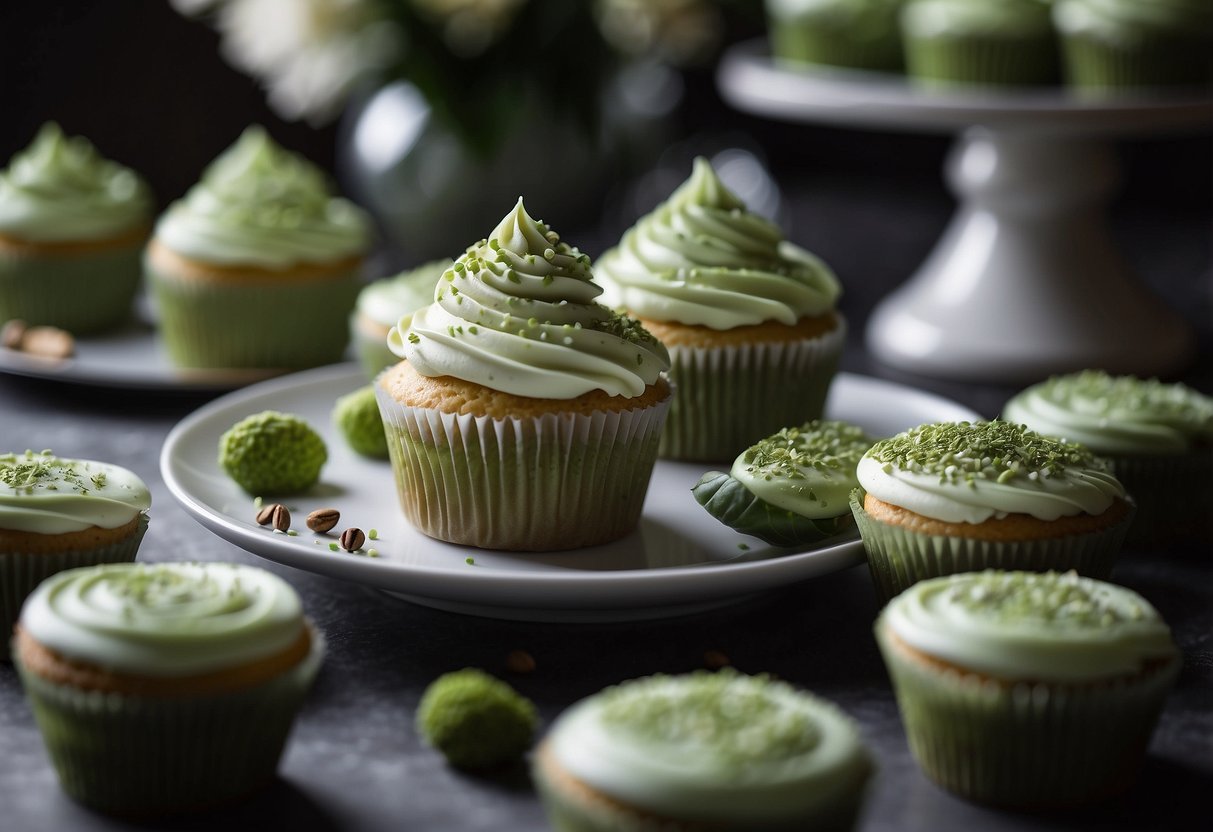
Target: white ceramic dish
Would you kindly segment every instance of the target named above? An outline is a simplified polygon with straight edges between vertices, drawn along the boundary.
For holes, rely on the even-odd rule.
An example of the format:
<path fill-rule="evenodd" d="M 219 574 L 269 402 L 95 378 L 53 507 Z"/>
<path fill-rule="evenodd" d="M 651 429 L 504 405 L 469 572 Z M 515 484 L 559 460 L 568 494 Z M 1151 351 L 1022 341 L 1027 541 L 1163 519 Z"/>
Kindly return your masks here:
<path fill-rule="evenodd" d="M 375 587 L 425 605 L 479 615 L 526 620 L 601 620 L 657 617 L 694 611 L 861 563 L 861 544 L 853 537 L 807 551 L 774 548 L 719 524 L 698 506 L 688 490 L 711 465 L 659 462 L 652 479 L 639 529 L 619 541 L 598 547 L 557 553 L 508 553 L 462 547 L 430 539 L 411 528 L 401 516 L 389 463 L 364 459 L 351 452 L 330 423 L 334 399 L 366 383 L 358 366 L 345 363 L 277 378 L 229 394 L 192 413 L 171 431 L 161 453 L 161 473 L 171 492 L 200 523 L 220 536 L 257 555 L 290 566 Z M 291 538 L 256 525 L 253 500 L 221 471 L 216 462 L 219 436 L 240 418 L 269 408 L 305 417 L 324 437 L 330 453 L 320 481 L 309 493 L 283 501 L 291 509 L 298 535 Z M 827 407 L 828 416 L 858 423 L 876 435 L 886 435 L 926 421 L 976 419 L 978 415 L 957 403 L 900 385 L 844 373 L 835 381 Z M 378 539 L 365 544 L 378 550 L 378 558 L 328 549 L 335 536 L 317 536 L 306 529 L 303 519 L 310 510 L 329 505 L 342 511 L 337 533 L 347 526 L 378 530 Z"/>

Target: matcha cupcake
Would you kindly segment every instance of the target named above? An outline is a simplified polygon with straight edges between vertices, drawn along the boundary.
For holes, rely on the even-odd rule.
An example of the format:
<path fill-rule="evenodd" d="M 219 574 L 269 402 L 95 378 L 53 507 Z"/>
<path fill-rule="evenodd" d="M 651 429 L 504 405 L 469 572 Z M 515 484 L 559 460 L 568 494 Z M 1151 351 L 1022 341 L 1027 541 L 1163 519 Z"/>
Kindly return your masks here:
<path fill-rule="evenodd" d="M 634 529 L 641 511 L 671 393 L 663 374 L 670 366 L 665 349 L 637 323 L 595 302 L 602 289 L 594 283 L 589 257 L 564 243 L 548 226 L 529 217 L 521 199 L 487 238 L 470 247 L 438 281 L 434 301 L 393 328 L 389 343 L 403 361 L 377 378 L 376 389 L 404 516 L 423 533 L 450 542 L 496 549 L 545 550 L 590 546 L 617 538 Z"/>
<path fill-rule="evenodd" d="M 41 584 L 24 605 L 14 641 L 14 659 L 63 790 L 80 802 L 98 810 L 128 815 L 158 815 L 221 805 L 271 782 L 294 718 L 321 662 L 324 640 L 304 619 L 299 598 L 288 584 L 267 571 L 237 564 L 167 563 L 109 565 L 64 571 Z"/>
<path fill-rule="evenodd" d="M 49 451 L 40 453 L 26 452 L 22 454 L 0 454 L 0 626 L 5 634 L 0 643 L 0 658 L 7 655 L 8 637 L 25 597 L 45 578 L 65 569 L 108 562 L 133 561 L 147 527 L 151 495 L 145 483 L 131 471 L 104 462 L 55 458 Z"/>
<path fill-rule="evenodd" d="M 393 277 L 375 281 L 363 288 L 358 296 L 355 310 L 350 320 L 350 331 L 357 357 L 368 377 L 373 379 L 377 374 L 399 360 L 388 347 L 387 340 L 391 328 L 418 309 L 433 302 L 435 285 L 439 277 L 454 264 L 449 260 L 437 260 L 403 272 Z"/>
<path fill-rule="evenodd" d="M 1053 29 L 1048 0 L 908 0 L 900 18 L 908 75 L 914 81 L 931 87 L 961 85 L 1027 86 L 1055 83 L 1060 77 L 1057 39 Z"/>
<path fill-rule="evenodd" d="M 854 723 L 832 704 L 778 681 L 726 671 L 675 676 L 653 676 L 625 682 L 577 703 L 558 718 L 533 758 L 534 780 L 554 828 L 563 832 L 640 832 L 644 830 L 713 830 L 717 832 L 775 832 L 779 830 L 852 830 L 873 768 Z"/>
<path fill-rule="evenodd" d="M 696 158 L 693 173 L 667 200 L 626 232 L 618 245 L 601 257 L 596 270 L 607 292 L 603 299 L 633 315 L 669 349 L 675 394 L 659 453 L 670 459 L 725 461 L 780 428 L 820 417 L 845 339 L 845 322 L 834 308 L 841 290 L 831 270 L 816 257 L 784 240 L 776 225 L 746 210 L 744 204 L 721 183 L 705 158 Z"/>
<path fill-rule="evenodd" d="M 20 318 L 28 324 L 56 326 L 83 335 L 114 327 L 128 318 L 140 277 L 140 254 L 151 227 L 152 197 L 144 181 L 130 169 L 103 158 L 84 137 L 67 138 L 57 124 L 46 123 L 26 150 L 14 157 L 0 176 L 0 322 Z"/>
<path fill-rule="evenodd" d="M 1085 575 L 1102 578 L 1109 576 L 1135 509 L 1122 486 L 1103 462 L 1082 446 L 1037 434 L 1019 425 L 997 422 L 943 423 L 921 426 L 875 444 L 861 459 L 856 471 L 861 486 L 850 500 L 879 596 L 886 600 L 919 581 L 936 576 L 992 568 L 1042 571 L 1074 569 Z"/>
<path fill-rule="evenodd" d="M 772 53 L 778 59 L 868 70 L 895 72 L 902 68 L 902 51 L 898 15 L 904 0 L 765 0 Z"/>
<path fill-rule="evenodd" d="M 1204 0 L 1056 0 L 1053 11 L 1054 24 L 1061 36 L 1067 81 L 1084 94 L 1104 94 L 1136 88 L 1208 86 L 1213 80 L 1213 4 Z"/>
<path fill-rule="evenodd" d="M 874 442 L 860 427 L 837 421 L 813 421 L 797 427 L 783 429 L 739 454 L 728 473 L 714 471 L 706 473 L 692 490 L 695 499 L 716 519 L 741 533 L 752 535 L 772 545 L 789 547 L 811 544 L 856 528 L 849 503 L 850 493 L 858 487 L 856 464 Z"/>
<path fill-rule="evenodd" d="M 322 172 L 304 159 L 277 146 L 261 127 L 249 127 L 237 142 L 208 167 L 199 183 L 160 217 L 145 257 L 145 266 L 158 308 L 161 336 L 175 365 L 191 368 L 301 368 L 340 361 L 348 339 L 348 319 L 359 291 L 362 260 L 369 243 L 370 219 L 350 202 L 332 196 Z"/>
<path fill-rule="evenodd" d="M 876 638 L 894 685 L 910 748 L 925 773 L 940 785 L 968 799 L 1020 810 L 1082 805 L 1112 795 L 1131 784 L 1182 661 L 1166 625 L 1150 604 L 1131 590 L 1068 573 L 986 572 L 953 575 L 920 582 L 891 601 L 875 623 Z"/>
<path fill-rule="evenodd" d="M 1078 442 L 1112 463 L 1113 470 L 1139 508 L 1130 531 L 1130 541 L 1141 544 L 1184 541 L 1208 541 L 1213 535 L 1213 523 L 1208 514 L 1213 502 L 1213 399 L 1181 384 L 1171 384 L 1091 370 L 1053 378 L 1022 391 L 1005 405 L 1003 419 L 1020 423 L 1040 433 Z"/>

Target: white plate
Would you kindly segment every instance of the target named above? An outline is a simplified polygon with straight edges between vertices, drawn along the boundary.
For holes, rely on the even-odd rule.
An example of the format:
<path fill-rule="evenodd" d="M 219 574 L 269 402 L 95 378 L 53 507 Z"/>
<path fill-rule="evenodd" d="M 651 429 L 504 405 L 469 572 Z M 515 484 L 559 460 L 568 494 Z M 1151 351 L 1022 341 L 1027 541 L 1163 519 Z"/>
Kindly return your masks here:
<path fill-rule="evenodd" d="M 357 365 L 345 364 L 311 370 L 253 385 L 220 398 L 185 418 L 169 434 L 161 454 L 161 473 L 171 492 L 198 521 L 220 536 L 259 556 L 298 568 L 375 587 L 430 606 L 488 616 L 526 620 L 599 620 L 656 617 L 691 612 L 861 563 L 862 547 L 855 537 L 806 551 L 780 549 L 737 533 L 710 517 L 694 500 L 689 489 L 711 465 L 657 462 L 638 530 L 615 543 L 565 552 L 530 554 L 473 549 L 433 540 L 409 527 L 399 509 L 390 465 L 356 456 L 330 424 L 334 399 L 366 383 Z M 218 437 L 236 421 L 267 408 L 301 415 L 323 435 L 330 453 L 319 483 L 307 494 L 286 500 L 299 535 L 292 538 L 256 525 L 254 503 L 217 466 Z M 977 419 L 979 415 L 954 402 L 893 383 L 842 373 L 832 387 L 826 414 L 861 425 L 875 435 L 886 435 L 928 421 Z M 329 551 L 333 536 L 317 536 L 307 530 L 302 519 L 312 510 L 329 505 L 342 511 L 337 531 L 350 526 L 377 530 L 377 557 Z"/>
<path fill-rule="evenodd" d="M 136 303 L 136 317 L 121 327 L 105 334 L 77 337 L 74 357 L 62 360 L 42 358 L 0 347 L 0 373 L 45 379 L 76 384 L 128 389 L 191 392 L 210 392 L 231 390 L 279 373 L 275 371 L 218 369 L 208 370 L 179 369 L 172 364 L 155 330 L 150 305 L 144 295 Z"/>

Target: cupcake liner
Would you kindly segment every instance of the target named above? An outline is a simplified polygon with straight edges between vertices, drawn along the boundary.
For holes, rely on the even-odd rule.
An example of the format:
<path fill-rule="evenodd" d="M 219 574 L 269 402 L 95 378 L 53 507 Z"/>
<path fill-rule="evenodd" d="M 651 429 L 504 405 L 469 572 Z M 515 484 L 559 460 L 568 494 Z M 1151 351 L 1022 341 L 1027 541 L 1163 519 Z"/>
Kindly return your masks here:
<path fill-rule="evenodd" d="M 909 76 L 919 83 L 930 86 L 944 86 L 952 84 L 970 84 L 1020 86 L 1048 84 L 1056 81 L 1060 74 L 1057 44 L 1051 34 L 1044 37 L 1018 40 L 1003 38 L 969 36 L 952 38 L 906 38 L 906 60 Z"/>
<path fill-rule="evenodd" d="M 448 542 L 494 549 L 540 551 L 591 546 L 621 537 L 635 527 L 643 505 L 670 397 L 652 406 L 622 412 L 568 413 L 503 419 L 450 413 L 399 404 L 377 384 L 376 388 L 401 504 L 406 518 L 423 533 Z"/>
<path fill-rule="evenodd" d="M 669 347 L 671 362 L 670 376 L 677 385 L 659 450 L 661 458 L 710 462 L 731 462 L 742 450 L 778 430 L 821 417 L 829 387 L 835 375 L 845 339 L 846 323 L 839 317 L 838 327 L 820 337 L 798 341 L 704 348 L 677 346 Z"/>
<path fill-rule="evenodd" d="M 1126 547 L 1142 549 L 1162 545 L 1203 544 L 1206 548 L 1213 543 L 1213 519 L 1209 515 L 1209 508 L 1213 503 L 1213 450 L 1206 449 L 1189 453 L 1161 456 L 1126 456 L 1102 455 L 1112 463 L 1114 472 L 1137 505 L 1137 511 L 1126 538 Z"/>
<path fill-rule="evenodd" d="M 251 279 L 246 282 L 189 280 L 162 273 L 148 266 L 147 272 L 160 320 L 159 333 L 175 365 L 190 368 L 253 368 L 284 369 L 316 366 L 341 361 L 349 336 L 347 321 L 362 285 L 356 271 L 324 278 L 293 279 L 288 276 L 271 279 Z"/>
<path fill-rule="evenodd" d="M 52 254 L 0 249 L 0 322 L 15 318 L 23 319 L 27 324 L 56 326 L 77 335 L 94 333 L 120 324 L 129 318 L 141 275 L 140 259 L 142 243 L 95 252 Z"/>
<path fill-rule="evenodd" d="M 25 599 L 42 581 L 54 574 L 69 569 L 107 563 L 131 562 L 136 559 L 137 552 L 148 525 L 148 516 L 141 513 L 136 530 L 126 539 L 110 544 L 88 549 L 46 553 L 13 551 L 0 552 L 0 627 L 4 628 L 4 636 L 0 640 L 0 660 L 8 658 L 9 643 L 8 638 L 18 618 Z"/>
<path fill-rule="evenodd" d="M 1103 92 L 1139 87 L 1208 85 L 1213 78 L 1213 45 L 1208 41 L 1142 30 L 1130 39 L 1101 39 L 1088 32 L 1062 36 L 1062 48 L 1067 82 L 1082 94 L 1097 95 Z"/>
<path fill-rule="evenodd" d="M 1003 683 L 952 669 L 944 669 L 919 663 L 889 642 L 889 636 L 878 623 L 876 637 L 892 680 L 911 751 L 927 776 L 946 789 L 978 802 L 1022 809 L 1077 806 L 1109 796 L 1128 786 L 1135 776 L 1168 693 L 1180 671 L 1178 660 L 1136 676 L 1085 685 L 1033 682 Z"/>
<path fill-rule="evenodd" d="M 847 68 L 877 71 L 898 71 L 903 63 L 901 41 L 895 26 L 890 26 L 886 37 L 859 37 L 863 30 L 858 30 L 847 21 L 841 21 L 832 25 L 816 19 L 793 21 L 773 21 L 769 27 L 773 54 L 777 58 Z"/>
<path fill-rule="evenodd" d="M 1082 575 L 1099 579 L 1108 579 L 1133 516 L 1133 509 L 1118 522 L 1096 532 L 1035 540 L 995 541 L 925 534 L 875 520 L 862 508 L 862 490 L 857 489 L 851 496 L 851 505 L 867 555 L 868 564 L 880 601 L 886 602 L 913 584 L 926 579 L 951 574 L 992 569 L 1035 571 L 1064 571 L 1073 569 Z"/>
<path fill-rule="evenodd" d="M 52 762 L 65 792 L 77 801 L 98 810 L 123 815 L 160 815 L 217 806 L 254 790 L 273 779 L 293 720 L 320 666 L 324 651 L 324 638 L 313 629 L 312 650 L 298 665 L 266 682 L 249 689 L 219 695 L 158 698 L 79 689 L 46 681 L 15 662 Z"/>

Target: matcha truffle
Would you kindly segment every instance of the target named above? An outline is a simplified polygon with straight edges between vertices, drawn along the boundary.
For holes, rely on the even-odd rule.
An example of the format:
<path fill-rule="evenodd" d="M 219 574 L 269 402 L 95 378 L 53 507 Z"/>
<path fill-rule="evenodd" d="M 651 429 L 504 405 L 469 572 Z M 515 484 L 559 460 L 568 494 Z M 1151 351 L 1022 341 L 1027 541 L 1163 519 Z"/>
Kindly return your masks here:
<path fill-rule="evenodd" d="M 469 769 L 484 768 L 519 759 L 531 744 L 537 721 L 534 705 L 507 684 L 479 670 L 468 668 L 441 676 L 427 688 L 418 707 L 416 721 L 418 730 L 426 742 L 441 752 L 453 766 Z"/>
<path fill-rule="evenodd" d="M 327 457 L 327 449 L 322 439 L 314 429 L 298 416 L 273 411 L 263 411 L 238 422 L 219 439 L 219 464 L 226 473 L 247 492 L 254 495 L 269 495 L 303 492 L 314 484 Z"/>
<path fill-rule="evenodd" d="M 386 436 L 373 385 L 368 385 L 338 399 L 333 412 L 333 420 L 348 444 L 355 452 L 363 456 L 384 459 L 389 457 Z"/>

